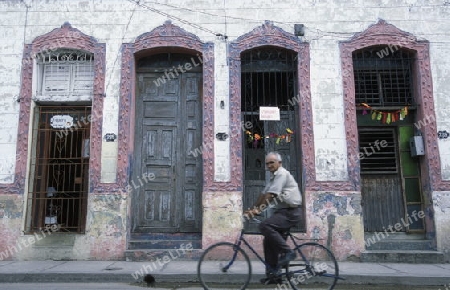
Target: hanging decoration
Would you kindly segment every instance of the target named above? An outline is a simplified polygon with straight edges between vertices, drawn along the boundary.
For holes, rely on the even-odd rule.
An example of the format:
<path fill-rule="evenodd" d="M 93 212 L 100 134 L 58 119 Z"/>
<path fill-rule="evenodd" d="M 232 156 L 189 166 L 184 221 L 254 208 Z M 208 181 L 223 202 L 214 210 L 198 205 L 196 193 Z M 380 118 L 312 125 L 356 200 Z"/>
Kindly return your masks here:
<path fill-rule="evenodd" d="M 276 139 L 276 144 L 279 144 L 282 140 L 287 143 L 291 142 L 292 138 L 291 136 L 295 133 L 290 128 L 286 128 L 286 134 L 278 135 L 280 134 L 273 133 L 267 134 L 269 135 L 262 136 L 259 134 L 250 132 L 248 130 L 245 132 L 248 136 L 247 142 L 249 143 L 253 143 L 253 147 L 256 148 L 261 139 L 277 138 Z"/>
<path fill-rule="evenodd" d="M 374 109 L 372 107 L 365 103 L 361 103 L 360 106 L 364 108 L 362 112 L 362 115 L 368 115 L 370 110 L 372 120 L 375 120 L 380 121 L 384 124 L 389 124 L 401 120 L 399 121 L 404 120 L 404 119 L 408 114 L 408 106 L 406 106 L 398 110 L 390 111 L 382 111 Z"/>

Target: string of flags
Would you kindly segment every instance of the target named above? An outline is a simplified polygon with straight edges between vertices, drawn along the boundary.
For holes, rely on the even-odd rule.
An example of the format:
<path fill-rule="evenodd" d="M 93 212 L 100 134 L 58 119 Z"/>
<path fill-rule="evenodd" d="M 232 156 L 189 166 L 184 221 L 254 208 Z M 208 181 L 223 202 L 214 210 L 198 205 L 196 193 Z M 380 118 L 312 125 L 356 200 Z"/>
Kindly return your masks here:
<path fill-rule="evenodd" d="M 408 107 L 406 106 L 398 110 L 392 111 L 382 111 L 374 109 L 372 107 L 365 103 L 361 103 L 360 105 L 364 108 L 362 112 L 362 115 L 368 115 L 370 110 L 370 112 L 372 120 L 375 120 L 380 121 L 384 124 L 389 124 L 401 120 L 399 121 L 404 120 L 404 119 L 408 114 Z"/>
<path fill-rule="evenodd" d="M 248 143 L 252 143 L 255 148 L 257 147 L 259 142 L 263 139 L 276 138 L 276 144 L 279 144 L 282 140 L 286 142 L 287 143 L 291 142 L 292 138 L 291 136 L 295 133 L 290 128 L 286 128 L 286 134 L 281 134 L 281 135 L 274 133 L 269 133 L 271 134 L 261 136 L 261 135 L 257 133 L 253 133 L 247 130 L 245 133 L 246 133 L 248 137 L 247 139 Z"/>

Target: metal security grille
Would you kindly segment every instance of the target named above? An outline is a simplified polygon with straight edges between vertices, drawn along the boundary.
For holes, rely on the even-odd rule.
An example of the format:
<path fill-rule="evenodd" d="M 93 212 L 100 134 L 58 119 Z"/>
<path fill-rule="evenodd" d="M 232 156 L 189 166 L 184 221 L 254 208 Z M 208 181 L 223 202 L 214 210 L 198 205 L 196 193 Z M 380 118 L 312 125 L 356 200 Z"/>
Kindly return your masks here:
<path fill-rule="evenodd" d="M 353 52 L 353 58 L 355 85 L 355 91 L 356 103 L 366 103 L 370 105 L 387 106 L 398 106 L 413 105 L 412 66 L 414 59 L 414 53 L 400 49 L 395 46 L 374 46 Z"/>
<path fill-rule="evenodd" d="M 359 131 L 359 149 L 360 153 L 359 155 L 361 170 L 361 174 L 393 174 L 398 172 L 397 142 L 395 136 L 395 128 L 378 129 L 360 128 Z"/>
<path fill-rule="evenodd" d="M 265 135 L 264 123 L 259 120 L 259 106 L 277 106 L 282 112 L 295 111 L 298 106 L 299 98 L 295 95 L 297 72 L 297 54 L 287 50 L 271 47 L 264 47 L 251 50 L 242 54 L 241 59 L 241 83 L 242 87 L 241 91 L 242 95 L 241 105 L 241 109 L 244 119 L 244 124 L 252 124 L 252 128 L 248 128 L 254 136 L 254 134 Z M 249 148 L 259 147 L 264 149 L 264 139 L 256 144 L 247 143 Z"/>
<path fill-rule="evenodd" d="M 31 190 L 28 194 L 27 230 L 31 232 L 41 230 L 49 226 L 57 225 L 59 232 L 70 232 L 83 233 L 85 229 L 86 209 L 87 202 L 89 162 L 91 107 L 85 106 L 81 107 L 37 107 L 36 121 L 33 131 L 33 143 L 35 147 L 31 160 L 30 185 Z"/>
<path fill-rule="evenodd" d="M 282 110 L 293 110 L 292 102 L 295 103 L 295 82 L 297 71 L 297 54 L 290 51 L 271 47 L 254 49 L 242 54 L 241 60 L 242 84 L 242 112 L 251 112 L 258 111 L 260 106 L 277 106 Z"/>

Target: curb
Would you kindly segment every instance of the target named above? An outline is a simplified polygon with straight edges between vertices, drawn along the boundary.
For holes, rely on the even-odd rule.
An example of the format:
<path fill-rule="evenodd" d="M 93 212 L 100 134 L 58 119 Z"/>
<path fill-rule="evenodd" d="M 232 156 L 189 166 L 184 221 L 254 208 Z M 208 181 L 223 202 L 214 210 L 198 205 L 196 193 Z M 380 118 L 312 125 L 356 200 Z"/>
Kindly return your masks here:
<path fill-rule="evenodd" d="M 140 283 L 143 279 L 136 279 L 129 273 L 56 273 L 0 273 L 0 283 L 78 283 L 82 282 L 89 283 L 103 283 L 107 282 L 128 283 Z M 351 274 L 342 276 L 346 280 L 339 280 L 337 285 L 399 285 L 422 286 L 440 286 L 445 285 L 449 282 L 450 277 L 430 277 L 405 276 L 391 275 L 378 276 L 372 275 L 359 275 Z M 196 274 L 152 274 L 158 283 L 198 283 L 198 279 Z M 263 278 L 263 274 L 252 274 L 251 283 L 259 283 L 259 279 Z"/>

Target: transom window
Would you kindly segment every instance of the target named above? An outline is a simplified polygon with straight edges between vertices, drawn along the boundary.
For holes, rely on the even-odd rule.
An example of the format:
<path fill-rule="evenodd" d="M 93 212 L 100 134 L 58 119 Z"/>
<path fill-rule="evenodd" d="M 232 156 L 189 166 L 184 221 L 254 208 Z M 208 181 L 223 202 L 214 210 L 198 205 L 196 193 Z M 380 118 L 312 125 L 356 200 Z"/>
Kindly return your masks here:
<path fill-rule="evenodd" d="M 353 58 L 355 85 L 355 91 L 356 103 L 366 103 L 370 105 L 382 106 L 386 107 L 391 106 L 396 106 L 413 105 L 412 70 L 412 66 L 414 59 L 414 53 L 401 49 L 394 45 L 387 45 L 383 46 L 374 46 L 353 52 Z"/>
<path fill-rule="evenodd" d="M 94 56 L 92 54 L 77 50 L 56 50 L 41 55 L 38 62 L 39 76 L 37 91 L 37 95 L 92 95 L 93 91 L 94 77 Z"/>

